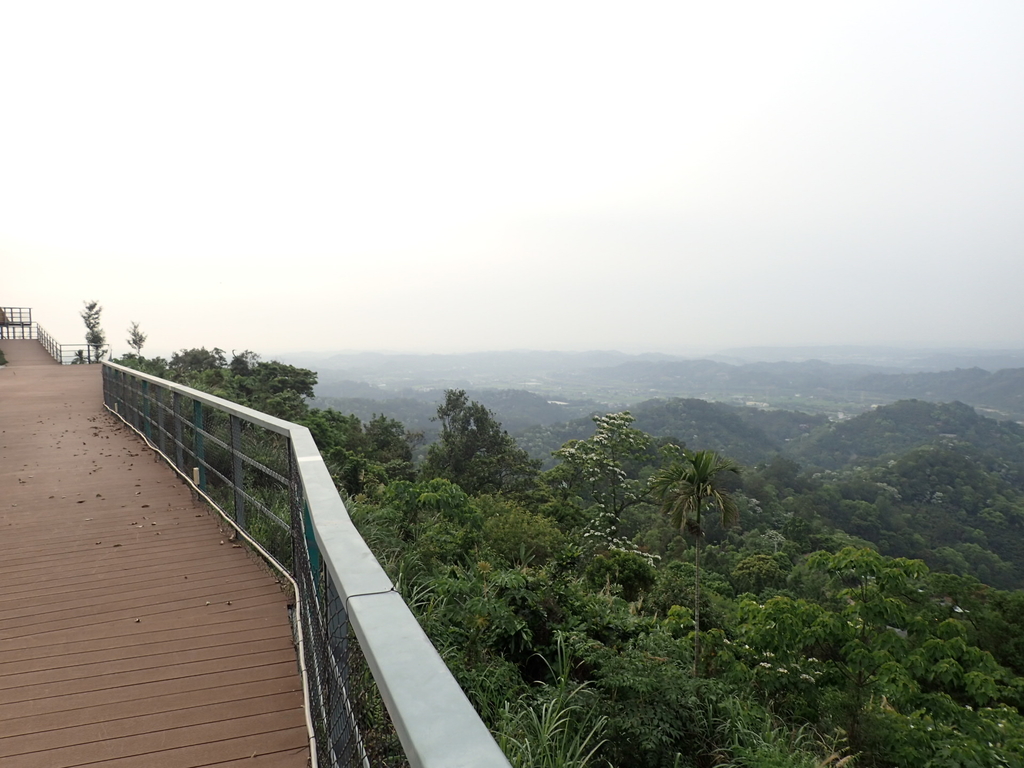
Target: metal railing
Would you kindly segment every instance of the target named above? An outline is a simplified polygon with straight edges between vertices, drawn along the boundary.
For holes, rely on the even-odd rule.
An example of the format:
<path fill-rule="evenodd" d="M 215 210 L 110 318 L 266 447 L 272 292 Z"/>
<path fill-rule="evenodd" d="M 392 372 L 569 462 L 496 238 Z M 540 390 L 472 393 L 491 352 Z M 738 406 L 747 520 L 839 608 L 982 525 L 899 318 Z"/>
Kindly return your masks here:
<path fill-rule="evenodd" d="M 40 325 L 32 320 L 32 309 L 23 307 L 0 307 L 0 339 L 17 339 L 38 340 L 50 355 L 60 364 L 88 364 L 100 362 L 108 351 L 107 345 L 101 347 L 98 354 L 95 348 L 87 344 L 60 344 Z"/>
<path fill-rule="evenodd" d="M 36 338 L 32 334 L 33 325 L 31 308 L 21 307 L 0 307 L 0 337 L 14 339 Z"/>
<path fill-rule="evenodd" d="M 87 344 L 60 344 L 36 322 L 34 326 L 34 338 L 38 339 L 47 352 L 58 362 L 65 365 L 74 364 L 90 364 L 100 362 L 107 353 L 107 346 L 100 348 L 98 356 L 95 348 Z"/>
<path fill-rule="evenodd" d="M 297 639 L 307 681 L 309 717 L 314 739 L 314 766 L 411 766 L 415 768 L 509 767 L 508 761 L 351 521 L 309 429 L 204 393 L 106 361 L 103 368 L 104 404 L 135 429 L 233 523 L 290 574 L 297 588 L 296 611 Z"/>

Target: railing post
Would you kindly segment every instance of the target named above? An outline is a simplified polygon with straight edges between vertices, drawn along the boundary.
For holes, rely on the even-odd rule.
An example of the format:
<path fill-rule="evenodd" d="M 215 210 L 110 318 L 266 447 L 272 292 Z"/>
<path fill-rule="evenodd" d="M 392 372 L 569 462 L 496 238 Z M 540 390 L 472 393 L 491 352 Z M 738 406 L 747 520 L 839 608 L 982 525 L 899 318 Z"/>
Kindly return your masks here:
<path fill-rule="evenodd" d="M 194 452 L 198 466 L 199 483 L 198 483 L 200 490 L 206 492 L 206 481 L 205 450 L 203 432 L 203 414 L 202 403 L 198 400 L 193 400 Z"/>
<path fill-rule="evenodd" d="M 144 380 L 142 381 L 143 412 L 142 416 L 143 420 L 143 431 L 148 440 L 152 441 L 152 431 L 150 419 L 149 382 Z"/>
<path fill-rule="evenodd" d="M 181 470 L 185 469 L 183 441 L 183 435 L 181 407 L 181 395 L 177 392 L 172 392 L 172 404 L 175 440 L 175 458 L 176 466 Z"/>
<path fill-rule="evenodd" d="M 236 523 L 242 528 L 247 530 L 244 486 L 244 463 L 242 457 L 241 430 L 242 421 L 238 416 L 230 415 L 231 437 L 231 446 L 233 461 L 232 481 L 234 489 L 234 510 Z"/>
<path fill-rule="evenodd" d="M 160 449 L 160 453 L 167 457 L 167 431 L 166 427 L 167 421 L 167 399 L 166 394 L 167 390 L 162 387 L 157 387 L 157 444 Z"/>
<path fill-rule="evenodd" d="M 289 502 L 293 571 L 296 565 L 302 561 L 300 549 L 303 545 L 302 540 L 302 517 L 304 505 L 301 489 L 301 481 L 295 447 L 290 438 L 288 444 L 289 470 Z"/>
<path fill-rule="evenodd" d="M 308 505 L 309 504 L 303 503 L 303 511 L 302 522 L 305 539 L 305 544 L 308 555 L 309 566 L 314 578 L 314 586 L 321 571 L 321 556 L 316 540 Z"/>
<path fill-rule="evenodd" d="M 166 444 L 164 388 L 157 385 L 155 392 L 155 399 L 157 415 L 156 423 L 157 429 L 157 441 L 160 452 L 166 456 Z"/>
<path fill-rule="evenodd" d="M 139 396 L 139 381 L 133 377 L 128 380 L 128 388 L 130 399 L 126 409 L 129 413 L 130 423 L 134 425 L 137 429 L 140 427 Z"/>

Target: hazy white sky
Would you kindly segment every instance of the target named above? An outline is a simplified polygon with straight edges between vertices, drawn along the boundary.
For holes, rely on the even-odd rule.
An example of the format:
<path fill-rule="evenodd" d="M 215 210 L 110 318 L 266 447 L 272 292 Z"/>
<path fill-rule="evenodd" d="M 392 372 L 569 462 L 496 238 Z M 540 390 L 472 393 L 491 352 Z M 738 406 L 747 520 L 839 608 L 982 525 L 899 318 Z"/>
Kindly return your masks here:
<path fill-rule="evenodd" d="M 149 333 L 149 354 L 202 345 L 268 353 L 298 350 L 470 351 L 518 348 L 660 350 L 775 344 L 890 343 L 1024 347 L 1024 3 L 1019 2 L 536 2 L 34 2 L 0 3 L 0 305 L 31 306 L 42 324 L 63 342 L 80 341 L 82 300 L 99 299 L 108 336 L 119 354 L 132 319 Z"/>

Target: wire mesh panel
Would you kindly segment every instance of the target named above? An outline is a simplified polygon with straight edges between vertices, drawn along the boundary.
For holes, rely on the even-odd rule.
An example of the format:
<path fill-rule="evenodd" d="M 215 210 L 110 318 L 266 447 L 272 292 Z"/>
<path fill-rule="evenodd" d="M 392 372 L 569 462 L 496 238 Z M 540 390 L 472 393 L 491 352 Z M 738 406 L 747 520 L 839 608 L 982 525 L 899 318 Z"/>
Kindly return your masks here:
<path fill-rule="evenodd" d="M 303 623 L 306 628 L 305 654 L 310 683 L 310 699 L 320 764 L 345 768 L 403 768 L 410 765 L 403 748 L 349 621 L 343 602 L 330 576 L 322 566 L 314 543 L 311 548 L 304 529 L 296 539 L 296 576 L 303 599 Z"/>
<path fill-rule="evenodd" d="M 290 448 L 287 437 L 240 422 L 235 428 L 239 452 L 234 454 L 235 461 L 233 475 L 237 478 L 231 506 L 236 522 L 242 526 L 282 564 L 295 575 L 291 527 L 290 486 L 287 467 Z"/>

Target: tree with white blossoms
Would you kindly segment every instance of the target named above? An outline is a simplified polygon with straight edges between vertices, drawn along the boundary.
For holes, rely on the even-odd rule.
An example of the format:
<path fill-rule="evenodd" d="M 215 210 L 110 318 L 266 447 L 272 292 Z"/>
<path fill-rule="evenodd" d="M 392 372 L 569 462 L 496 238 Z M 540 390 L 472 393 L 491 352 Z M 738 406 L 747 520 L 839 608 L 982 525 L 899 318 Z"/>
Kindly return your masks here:
<path fill-rule="evenodd" d="M 646 433 L 630 426 L 636 419 L 627 411 L 592 417 L 598 428 L 591 438 L 584 440 L 571 440 L 552 454 L 562 462 L 549 475 L 555 482 L 593 504 L 588 510 L 591 520 L 584 535 L 600 546 L 608 548 L 632 548 L 618 537 L 618 530 L 623 512 L 628 508 L 645 500 L 647 496 L 646 484 L 638 479 L 630 478 L 627 469 L 628 462 L 640 459 L 650 446 L 651 438 Z"/>
<path fill-rule="evenodd" d="M 770 529 L 761 535 L 761 539 L 773 547 L 773 554 L 777 554 L 780 546 L 784 545 L 787 540 L 783 534 L 778 531 L 773 529 Z"/>

